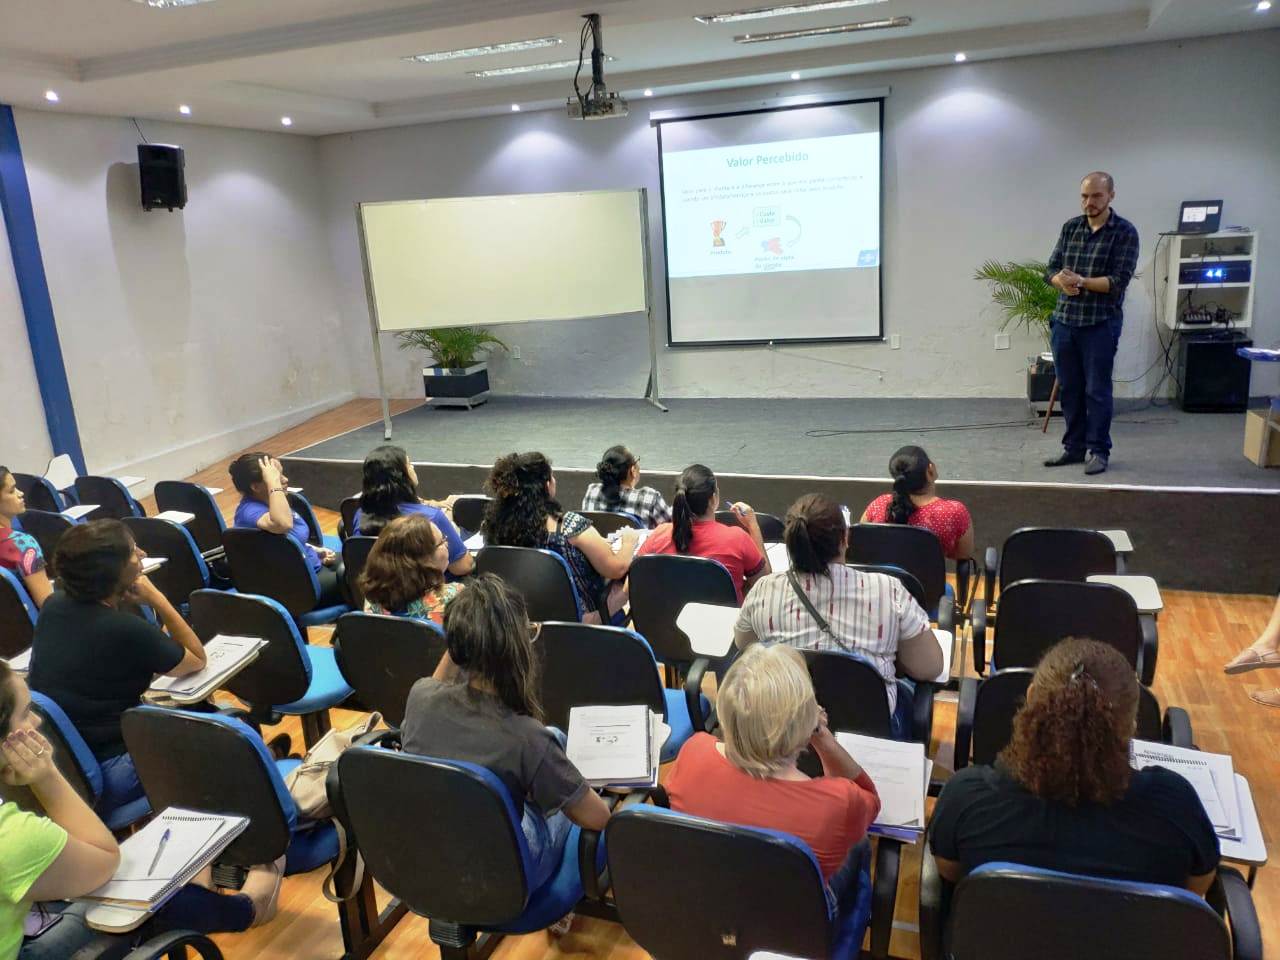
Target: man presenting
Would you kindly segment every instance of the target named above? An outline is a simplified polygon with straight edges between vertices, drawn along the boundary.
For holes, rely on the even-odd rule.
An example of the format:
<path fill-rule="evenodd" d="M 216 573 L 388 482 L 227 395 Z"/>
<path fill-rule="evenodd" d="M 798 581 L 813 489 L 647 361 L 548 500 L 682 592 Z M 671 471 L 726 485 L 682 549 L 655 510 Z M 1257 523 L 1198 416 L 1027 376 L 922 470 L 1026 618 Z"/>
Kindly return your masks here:
<path fill-rule="evenodd" d="M 1066 428 L 1063 440 L 1064 451 L 1059 457 L 1045 461 L 1046 467 L 1085 463 L 1084 474 L 1093 475 L 1106 471 L 1111 448 L 1110 429 L 1113 408 L 1112 369 L 1123 321 L 1122 306 L 1125 292 L 1136 267 L 1140 241 L 1133 225 L 1110 209 L 1114 194 L 1113 177 L 1101 171 L 1088 174 L 1081 182 L 1081 203 L 1084 214 L 1065 223 L 1049 259 L 1045 279 L 1060 292 L 1051 320 L 1051 342 Z"/>

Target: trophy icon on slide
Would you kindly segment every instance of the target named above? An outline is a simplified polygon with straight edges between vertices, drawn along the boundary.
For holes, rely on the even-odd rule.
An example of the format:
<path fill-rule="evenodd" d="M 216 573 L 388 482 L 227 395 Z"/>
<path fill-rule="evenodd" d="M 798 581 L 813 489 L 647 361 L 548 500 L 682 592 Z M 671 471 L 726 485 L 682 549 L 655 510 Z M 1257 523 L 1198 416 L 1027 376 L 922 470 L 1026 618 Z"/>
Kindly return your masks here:
<path fill-rule="evenodd" d="M 721 235 L 728 223 L 722 220 L 716 220 L 711 222 L 711 228 L 713 236 L 713 247 L 725 247 L 725 241 Z"/>

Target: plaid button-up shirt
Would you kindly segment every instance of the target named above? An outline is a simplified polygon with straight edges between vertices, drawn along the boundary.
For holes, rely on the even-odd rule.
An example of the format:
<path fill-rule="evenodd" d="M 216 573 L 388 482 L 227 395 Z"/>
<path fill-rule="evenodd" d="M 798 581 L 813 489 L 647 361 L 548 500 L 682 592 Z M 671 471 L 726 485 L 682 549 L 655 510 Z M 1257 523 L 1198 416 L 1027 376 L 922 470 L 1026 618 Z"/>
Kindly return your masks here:
<path fill-rule="evenodd" d="M 1065 223 L 1049 259 L 1046 281 L 1065 267 L 1086 278 L 1105 276 L 1111 281 L 1109 293 L 1096 293 L 1082 289 L 1075 297 L 1060 292 L 1052 318 L 1053 322 L 1071 326 L 1087 326 L 1120 319 L 1125 292 L 1136 268 L 1139 252 L 1139 236 L 1133 225 L 1112 210 L 1107 222 L 1096 231 L 1091 229 L 1086 216 L 1078 216 Z"/>
<path fill-rule="evenodd" d="M 657 490 L 651 487 L 623 488 L 620 492 L 620 503 L 614 507 L 610 507 L 605 497 L 600 483 L 592 483 L 588 487 L 583 499 L 582 510 L 607 512 L 614 511 L 629 513 L 637 517 L 650 529 L 671 520 L 671 509 Z"/>

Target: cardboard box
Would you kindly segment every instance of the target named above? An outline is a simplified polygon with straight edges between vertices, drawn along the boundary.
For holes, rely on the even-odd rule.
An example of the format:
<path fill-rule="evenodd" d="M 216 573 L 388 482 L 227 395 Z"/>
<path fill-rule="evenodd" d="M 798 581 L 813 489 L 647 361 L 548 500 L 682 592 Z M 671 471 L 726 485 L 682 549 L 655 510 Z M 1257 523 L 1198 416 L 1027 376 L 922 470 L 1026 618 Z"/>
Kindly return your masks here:
<path fill-rule="evenodd" d="M 1251 410 L 1247 413 L 1244 437 L 1243 453 L 1246 458 L 1260 467 L 1273 467 L 1280 466 L 1280 423 L 1280 412 L 1272 412 L 1270 434 L 1264 456 L 1259 460 L 1259 449 L 1267 410 Z"/>

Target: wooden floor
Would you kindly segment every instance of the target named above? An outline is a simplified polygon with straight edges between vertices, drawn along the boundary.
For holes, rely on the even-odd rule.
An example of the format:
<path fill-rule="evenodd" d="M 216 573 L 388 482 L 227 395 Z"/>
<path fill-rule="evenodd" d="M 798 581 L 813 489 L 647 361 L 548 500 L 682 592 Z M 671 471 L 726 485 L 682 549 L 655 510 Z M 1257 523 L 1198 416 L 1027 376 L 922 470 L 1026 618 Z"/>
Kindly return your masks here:
<path fill-rule="evenodd" d="M 1160 653 L 1155 690 L 1162 705 L 1175 704 L 1188 709 L 1200 748 L 1233 754 L 1236 769 L 1250 780 L 1269 848 L 1280 825 L 1280 711 L 1254 704 L 1247 696 L 1249 689 L 1280 684 L 1280 671 L 1261 671 L 1233 678 L 1222 674 L 1221 664 L 1258 635 L 1266 621 L 1275 598 L 1166 591 L 1166 607 L 1159 620 Z M 288 958 L 331 960 L 343 954 L 335 908 L 320 894 L 321 871 L 285 879 L 278 916 L 268 925 L 242 934 L 215 937 L 229 960 L 282 960 Z M 579 917 L 568 935 L 556 941 L 544 933 L 508 938 L 493 956 L 506 960 L 581 957 L 615 960 L 639 960 L 647 956 L 618 925 Z M 379 418 L 376 401 L 357 400 L 258 444 L 259 449 L 279 455 Z M 918 957 L 914 932 L 918 851 L 903 858 L 897 922 L 906 929 L 895 930 L 891 951 L 897 957 Z M 428 938 L 426 920 L 410 916 L 402 922 L 374 955 L 379 960 L 418 960 L 438 955 Z M 1279 866 L 1261 869 L 1254 894 L 1265 942 L 1274 945 L 1280 932 L 1280 871 Z M 939 764 L 950 766 L 955 705 L 939 703 L 935 718 Z M 225 461 L 196 474 L 194 481 L 228 488 L 218 501 L 229 517 L 237 498 L 229 488 Z M 268 732 L 288 731 L 299 745 L 302 737 L 296 719 Z M 335 530 L 337 514 L 316 510 L 327 533 Z M 335 710 L 334 725 L 350 724 L 356 715 Z M 327 642 L 327 630 L 312 630 L 311 642 Z M 402 401 L 393 413 L 415 404 Z"/>

